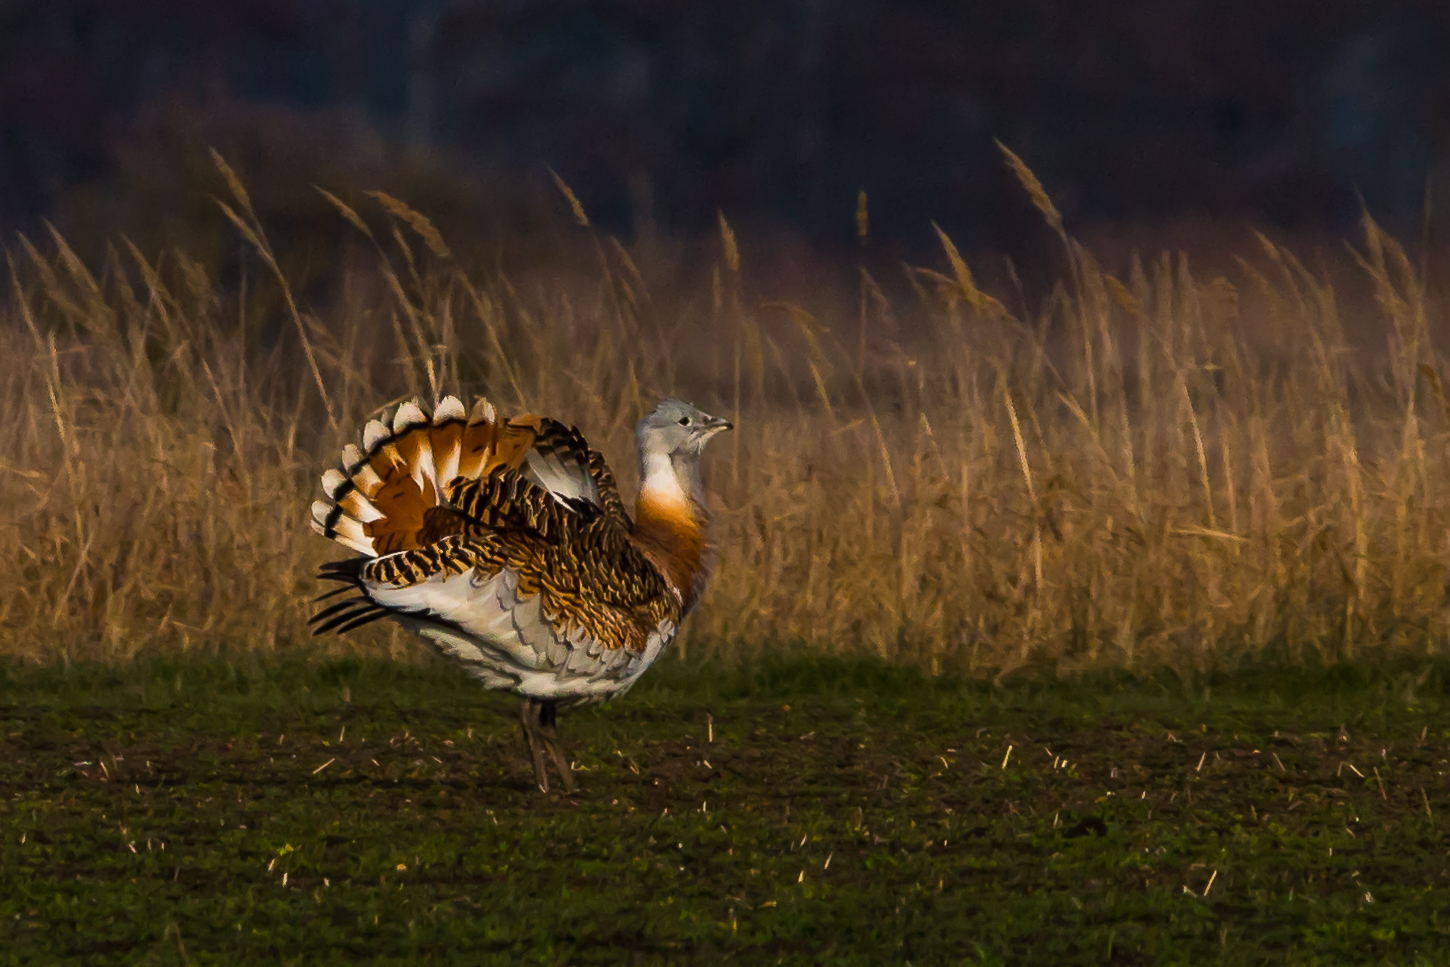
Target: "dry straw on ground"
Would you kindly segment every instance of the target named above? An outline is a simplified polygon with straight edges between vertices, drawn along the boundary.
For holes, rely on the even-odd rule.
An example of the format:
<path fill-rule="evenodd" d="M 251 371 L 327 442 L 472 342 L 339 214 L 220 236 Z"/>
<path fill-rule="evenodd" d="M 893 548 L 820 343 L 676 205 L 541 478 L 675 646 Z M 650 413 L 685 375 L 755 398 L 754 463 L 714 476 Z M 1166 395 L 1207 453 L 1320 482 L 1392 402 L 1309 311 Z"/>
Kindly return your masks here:
<path fill-rule="evenodd" d="M 0 309 L 0 652 L 37 659 L 115 659 L 166 650 L 413 647 L 381 630 L 348 642 L 309 642 L 305 625 L 315 566 L 337 550 L 304 526 L 320 470 L 373 408 L 398 396 L 484 390 L 505 409 L 542 410 L 580 424 L 630 482 L 630 427 L 658 392 L 677 392 L 733 417 L 738 427 L 707 468 L 719 513 L 720 571 L 690 629 L 688 650 L 745 655 L 795 642 L 826 654 L 870 652 L 933 669 L 992 673 L 1047 659 L 1063 667 L 1206 668 L 1263 655 L 1338 658 L 1374 651 L 1443 652 L 1450 540 L 1450 414 L 1422 276 L 1398 245 L 1367 221 L 1358 257 L 1374 296 L 1354 327 L 1376 332 L 1374 362 L 1356 362 L 1331 282 L 1267 239 L 1234 279 L 1202 280 L 1172 257 L 1114 279 L 1064 233 L 1070 279 L 1029 319 L 978 289 L 964 260 L 943 233 L 942 271 L 910 269 L 917 302 L 893 307 L 864 270 L 851 317 L 819 318 L 800 306 L 755 299 L 735 238 L 722 217 L 722 264 L 706 269 L 697 302 L 658 303 L 626 247 L 596 236 L 593 283 L 517 286 L 498 274 L 458 270 L 428 220 L 389 196 L 363 211 L 328 197 L 375 248 L 378 266 L 318 310 L 288 289 L 238 180 L 225 209 L 248 243 L 250 274 L 225 278 L 175 252 L 151 261 L 121 243 L 94 273 L 57 237 L 9 248 L 10 289 Z M 918 321 L 910 338 L 887 339 L 906 315 Z M 1033 199 L 1057 214 L 1033 178 Z"/>

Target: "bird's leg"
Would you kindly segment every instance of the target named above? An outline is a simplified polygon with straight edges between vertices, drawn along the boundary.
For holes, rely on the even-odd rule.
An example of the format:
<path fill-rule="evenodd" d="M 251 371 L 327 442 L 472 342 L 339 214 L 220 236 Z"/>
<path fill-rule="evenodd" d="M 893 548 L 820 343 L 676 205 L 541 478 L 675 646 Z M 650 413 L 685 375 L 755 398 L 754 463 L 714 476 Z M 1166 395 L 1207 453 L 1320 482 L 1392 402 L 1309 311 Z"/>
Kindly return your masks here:
<path fill-rule="evenodd" d="M 541 791 L 547 793 L 548 789 L 548 779 L 545 762 L 546 740 L 541 721 L 545 707 L 552 708 L 552 704 L 530 698 L 525 698 L 520 709 L 520 721 L 533 764 L 537 783 Z"/>
<path fill-rule="evenodd" d="M 568 793 L 576 792 L 577 786 L 568 760 L 564 753 L 556 731 L 557 705 L 553 702 L 544 702 L 540 714 L 540 725 L 545 747 Z"/>

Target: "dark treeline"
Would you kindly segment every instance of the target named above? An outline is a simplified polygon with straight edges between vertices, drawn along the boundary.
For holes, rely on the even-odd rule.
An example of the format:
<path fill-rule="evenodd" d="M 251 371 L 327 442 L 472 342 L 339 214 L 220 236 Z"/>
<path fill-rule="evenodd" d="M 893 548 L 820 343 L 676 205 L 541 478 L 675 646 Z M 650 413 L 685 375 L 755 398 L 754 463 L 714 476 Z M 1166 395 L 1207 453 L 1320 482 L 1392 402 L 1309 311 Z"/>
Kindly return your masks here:
<path fill-rule="evenodd" d="M 1278 0 L 1026 0 L 969 4 L 906 0 L 747 0 L 730 4 L 636 0 L 229 0 L 9 0 L 0 4 L 0 229 L 33 228 L 44 217 L 78 231 L 131 229 L 151 189 L 184 185 L 201 146 L 230 148 L 248 177 L 364 188 L 397 183 L 400 169 L 434 186 L 482 179 L 517 206 L 549 165 L 571 183 L 607 228 L 689 234 L 712 226 L 718 208 L 746 224 L 790 231 L 817 245 L 851 242 L 855 192 L 869 191 L 876 237 L 930 244 L 929 219 L 936 219 L 966 246 L 1003 247 L 1035 217 L 1001 166 L 992 141 L 1007 142 L 1036 170 L 1075 225 L 1157 223 L 1210 216 L 1309 231 L 1344 231 L 1365 201 L 1390 227 L 1417 234 L 1429 184 L 1450 182 L 1450 7 L 1431 0 Z"/>

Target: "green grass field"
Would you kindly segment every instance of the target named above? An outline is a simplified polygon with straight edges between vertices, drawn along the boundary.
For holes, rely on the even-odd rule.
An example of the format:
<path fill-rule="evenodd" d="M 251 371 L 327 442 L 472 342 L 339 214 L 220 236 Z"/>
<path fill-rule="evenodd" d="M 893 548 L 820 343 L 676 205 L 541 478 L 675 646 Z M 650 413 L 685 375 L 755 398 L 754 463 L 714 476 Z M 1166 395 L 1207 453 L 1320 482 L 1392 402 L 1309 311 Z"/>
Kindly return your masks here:
<path fill-rule="evenodd" d="M 0 964 L 281 962 L 898 964 L 1439 963 L 1450 961 L 1450 717 L 1450 667 L 1264 670 L 1208 679 L 1020 677 L 998 686 L 927 678 L 889 665 L 779 661 L 754 674 L 669 660 L 621 703 L 560 717 L 583 789 L 571 798 L 532 789 L 509 699 L 483 693 L 448 666 L 352 661 L 329 664 L 253 657 L 125 665 L 0 666 Z"/>

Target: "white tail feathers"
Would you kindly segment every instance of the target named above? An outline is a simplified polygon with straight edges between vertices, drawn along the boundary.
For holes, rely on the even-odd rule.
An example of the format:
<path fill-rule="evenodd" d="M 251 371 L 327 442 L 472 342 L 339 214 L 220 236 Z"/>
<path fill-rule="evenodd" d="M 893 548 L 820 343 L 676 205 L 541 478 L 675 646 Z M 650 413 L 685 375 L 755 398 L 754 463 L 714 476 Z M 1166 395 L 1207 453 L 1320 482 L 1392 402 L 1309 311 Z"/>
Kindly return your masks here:
<path fill-rule="evenodd" d="M 428 511 L 445 503 L 449 483 L 459 477 L 474 479 L 501 465 L 519 467 L 532 446 L 540 424 L 536 418 L 520 417 L 500 424 L 495 407 L 480 398 L 468 412 L 457 397 L 446 396 L 431 411 L 420 401 L 408 401 L 381 419 L 370 420 L 362 430 L 362 450 L 351 443 L 342 450 L 342 464 L 323 473 L 322 488 L 327 498 L 313 503 L 311 526 L 318 532 L 360 553 L 374 557 L 418 547 Z"/>
<path fill-rule="evenodd" d="M 427 424 L 429 421 L 422 411 L 420 406 L 415 402 L 410 401 L 403 404 L 396 411 L 393 421 L 393 430 L 395 434 L 402 434 L 412 427 Z"/>
<path fill-rule="evenodd" d="M 449 396 L 443 399 L 435 410 L 433 416 L 433 425 L 439 426 L 451 420 L 465 420 L 465 412 L 461 402 L 457 397 Z"/>

